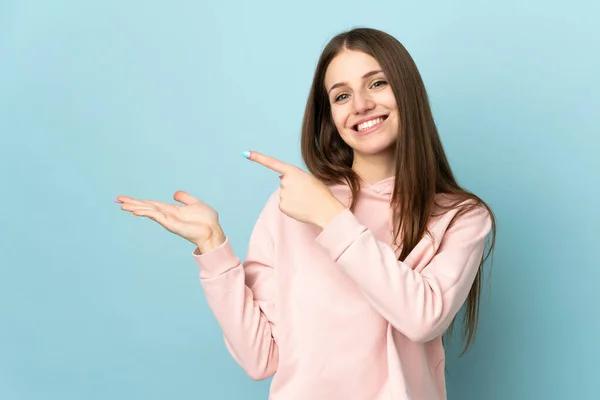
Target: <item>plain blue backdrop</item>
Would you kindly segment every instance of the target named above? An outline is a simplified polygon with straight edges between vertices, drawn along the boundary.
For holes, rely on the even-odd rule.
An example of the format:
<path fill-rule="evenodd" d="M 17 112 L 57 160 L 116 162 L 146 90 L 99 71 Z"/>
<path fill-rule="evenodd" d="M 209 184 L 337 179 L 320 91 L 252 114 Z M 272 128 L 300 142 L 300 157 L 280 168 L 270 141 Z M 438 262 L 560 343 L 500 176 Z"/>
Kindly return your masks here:
<path fill-rule="evenodd" d="M 0 0 L 0 400 L 63 399 L 228 399 L 267 400 L 269 381 L 253 382 L 227 353 L 218 327 L 205 302 L 191 254 L 193 246 L 146 219 L 129 217 L 112 200 L 119 194 L 169 201 L 176 190 L 186 190 L 216 207 L 238 255 L 244 258 L 249 233 L 268 195 L 279 185 L 276 175 L 241 158 L 241 150 L 257 150 L 301 166 L 298 132 L 316 60 L 326 42 L 336 33 L 359 25 L 383 29 L 398 38 L 413 55 L 425 80 L 443 141 L 460 182 L 490 203 L 498 218 L 498 244 L 491 275 L 486 275 L 479 334 L 472 352 L 458 359 L 461 342 L 456 334 L 448 349 L 448 398 L 464 400 L 598 399 L 598 377 L 600 373 L 600 266 L 598 261 L 600 176 L 599 84 L 600 54 L 599 2 L 590 1 L 449 1 L 364 1 L 238 2 L 76 0 L 49 1 Z"/>

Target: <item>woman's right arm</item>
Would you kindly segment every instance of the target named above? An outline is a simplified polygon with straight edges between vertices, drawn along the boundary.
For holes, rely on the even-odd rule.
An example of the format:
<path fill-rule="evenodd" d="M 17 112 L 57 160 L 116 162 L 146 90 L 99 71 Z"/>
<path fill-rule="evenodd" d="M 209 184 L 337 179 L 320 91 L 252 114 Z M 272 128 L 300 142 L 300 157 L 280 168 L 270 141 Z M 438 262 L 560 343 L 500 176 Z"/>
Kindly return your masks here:
<path fill-rule="evenodd" d="M 275 283 L 273 264 L 273 232 L 271 228 L 277 207 L 276 198 L 272 195 L 256 222 L 251 235 L 246 258 L 243 263 L 234 253 L 228 239 L 220 231 L 215 233 L 215 238 L 222 237 L 215 243 L 222 242 L 217 246 L 199 247 L 194 251 L 193 255 L 200 269 L 200 279 L 207 301 L 223 332 L 226 345 L 233 357 L 252 379 L 259 380 L 265 379 L 276 373 L 278 362 L 278 353 L 274 307 Z"/>
<path fill-rule="evenodd" d="M 186 239 L 197 246 L 193 255 L 200 269 L 200 281 L 209 305 L 224 334 L 226 344 L 231 354 L 251 378 L 258 380 L 269 378 L 277 369 L 278 361 L 278 353 L 273 301 L 275 289 L 273 262 L 274 235 L 272 227 L 279 211 L 277 192 L 272 195 L 258 218 L 251 236 L 246 259 L 243 263 L 236 257 L 228 240 L 220 227 L 216 211 L 208 205 L 184 192 L 178 191 L 173 198 L 184 205 L 175 205 L 152 201 L 140 200 L 125 196 L 119 196 L 116 200 L 124 211 L 131 211 L 133 215 L 147 217 L 155 221 L 171 232 Z"/>

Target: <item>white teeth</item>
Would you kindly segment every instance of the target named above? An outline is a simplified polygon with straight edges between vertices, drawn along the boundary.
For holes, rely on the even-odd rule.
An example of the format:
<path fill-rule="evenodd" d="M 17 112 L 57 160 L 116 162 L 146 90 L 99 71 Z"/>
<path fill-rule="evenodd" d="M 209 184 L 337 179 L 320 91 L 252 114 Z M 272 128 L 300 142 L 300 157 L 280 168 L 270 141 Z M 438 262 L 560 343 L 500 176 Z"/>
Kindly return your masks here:
<path fill-rule="evenodd" d="M 360 124 L 357 126 L 357 130 L 360 131 L 367 129 L 375 125 L 384 121 L 384 118 L 377 118 Z"/>

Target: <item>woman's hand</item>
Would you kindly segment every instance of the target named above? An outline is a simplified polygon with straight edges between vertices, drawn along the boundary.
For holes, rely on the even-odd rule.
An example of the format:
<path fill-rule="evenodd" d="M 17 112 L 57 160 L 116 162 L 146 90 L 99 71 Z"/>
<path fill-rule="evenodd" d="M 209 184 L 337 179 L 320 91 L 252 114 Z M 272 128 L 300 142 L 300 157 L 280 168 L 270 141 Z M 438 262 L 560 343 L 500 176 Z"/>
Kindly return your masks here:
<path fill-rule="evenodd" d="M 249 160 L 256 162 L 280 174 L 280 208 L 283 213 L 301 222 L 310 223 L 323 229 L 332 220 L 346 208 L 333 194 L 325 184 L 310 174 L 294 166 L 290 165 L 268 156 L 256 152 L 252 152 L 246 155 Z"/>
<path fill-rule="evenodd" d="M 151 200 L 139 200 L 124 196 L 118 196 L 115 201 L 121 204 L 121 209 L 130 212 L 134 215 L 147 217 L 155 221 L 169 231 L 189 241 L 197 246 L 202 254 L 217 247 L 225 241 L 225 236 L 219 224 L 218 214 L 212 207 L 182 191 L 177 191 L 172 198 L 184 205 L 167 204 Z"/>

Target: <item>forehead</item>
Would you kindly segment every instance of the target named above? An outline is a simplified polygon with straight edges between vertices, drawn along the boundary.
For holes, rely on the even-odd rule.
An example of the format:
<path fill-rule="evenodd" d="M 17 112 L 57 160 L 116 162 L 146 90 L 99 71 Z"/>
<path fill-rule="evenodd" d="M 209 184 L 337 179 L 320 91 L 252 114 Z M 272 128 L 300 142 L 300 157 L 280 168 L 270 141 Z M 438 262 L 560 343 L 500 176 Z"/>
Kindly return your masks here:
<path fill-rule="evenodd" d="M 324 83 L 327 88 L 336 83 L 358 81 L 366 73 L 375 70 L 380 70 L 381 68 L 376 59 L 364 52 L 351 50 L 344 50 L 334 58 L 330 63 L 326 71 Z"/>

